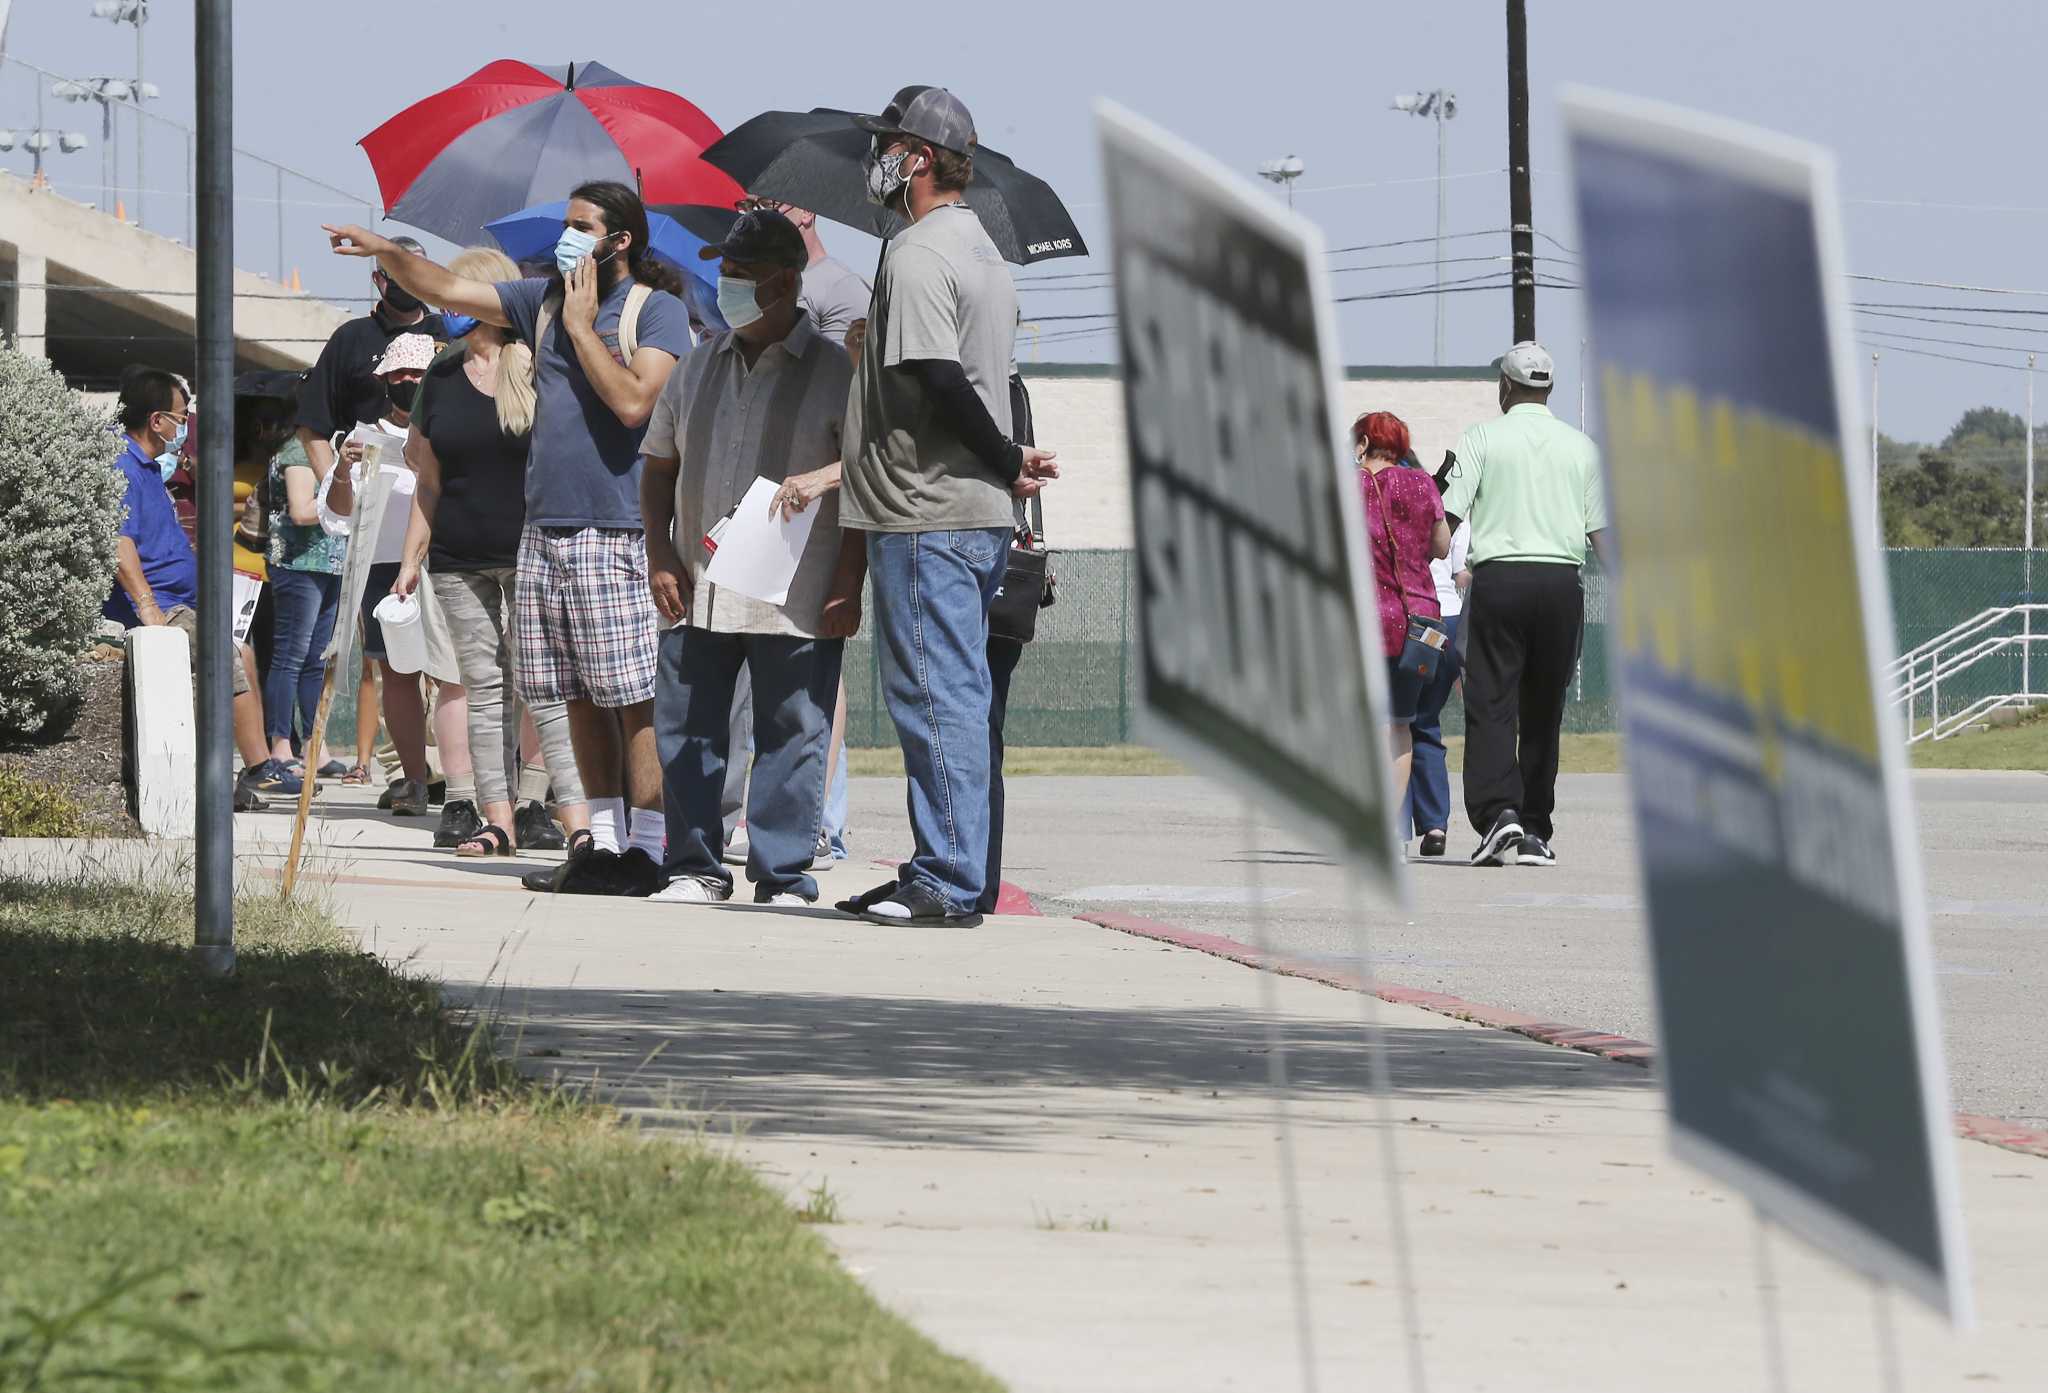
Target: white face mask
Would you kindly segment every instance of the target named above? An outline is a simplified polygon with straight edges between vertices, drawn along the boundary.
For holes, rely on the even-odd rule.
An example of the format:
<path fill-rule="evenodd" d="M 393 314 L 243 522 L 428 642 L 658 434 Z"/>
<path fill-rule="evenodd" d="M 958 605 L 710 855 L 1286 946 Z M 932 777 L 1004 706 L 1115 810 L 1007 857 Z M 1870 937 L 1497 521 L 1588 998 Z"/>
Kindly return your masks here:
<path fill-rule="evenodd" d="M 720 313 L 730 327 L 736 329 L 746 327 L 761 318 L 764 312 L 756 301 L 757 283 L 752 281 L 721 275 L 718 280 L 717 296 Z"/>

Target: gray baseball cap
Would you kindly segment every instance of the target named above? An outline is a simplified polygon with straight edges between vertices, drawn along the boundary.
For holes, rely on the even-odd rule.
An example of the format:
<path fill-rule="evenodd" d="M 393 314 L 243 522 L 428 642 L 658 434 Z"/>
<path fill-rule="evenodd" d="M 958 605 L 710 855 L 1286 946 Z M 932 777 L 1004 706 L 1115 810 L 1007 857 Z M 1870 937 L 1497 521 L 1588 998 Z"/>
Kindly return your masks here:
<path fill-rule="evenodd" d="M 1520 385 L 1540 389 L 1549 389 L 1553 384 L 1554 367 L 1551 355 L 1536 341 L 1521 341 L 1512 346 L 1500 361 L 1501 372 L 1508 379 Z"/>
<path fill-rule="evenodd" d="M 858 127 L 878 135 L 908 134 L 932 145 L 963 154 L 971 154 L 977 143 L 973 119 L 964 104 L 947 89 L 925 85 L 911 85 L 899 90 L 880 115 L 858 115 L 852 118 Z"/>

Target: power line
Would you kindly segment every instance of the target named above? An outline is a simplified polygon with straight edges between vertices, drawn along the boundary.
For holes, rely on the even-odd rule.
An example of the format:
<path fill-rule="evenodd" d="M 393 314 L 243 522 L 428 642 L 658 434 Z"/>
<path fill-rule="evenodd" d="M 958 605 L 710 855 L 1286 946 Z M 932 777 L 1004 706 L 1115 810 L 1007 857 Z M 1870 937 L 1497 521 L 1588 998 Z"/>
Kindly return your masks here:
<path fill-rule="evenodd" d="M 2040 325 L 2005 325 L 1980 321 L 1937 316 L 1914 315 L 1893 311 L 1863 309 L 1856 312 L 1868 319 L 1879 319 L 1968 328 L 1972 330 L 2021 334 L 2035 334 L 2041 332 Z"/>
<path fill-rule="evenodd" d="M 115 286 L 98 286 L 63 283 L 39 283 L 14 280 L 0 280 L 0 288 L 119 296 L 195 297 L 198 291 L 183 289 L 144 289 Z M 284 300 L 317 305 L 323 302 L 358 303 L 375 303 L 377 296 L 317 296 L 310 293 L 284 292 L 253 292 L 233 291 L 235 299 Z"/>
<path fill-rule="evenodd" d="M 1919 349 L 1908 348 L 1863 340 L 1857 340 L 1861 346 L 1889 353 L 1896 353 L 2019 372 L 2029 371 L 2024 365 L 2009 364 Z"/>
<path fill-rule="evenodd" d="M 2033 348 L 2021 346 L 1911 334 L 1867 326 L 1861 331 L 1868 336 L 1900 339 L 1909 342 L 1921 342 L 1990 350 L 2000 352 L 2048 352 L 2048 347 Z"/>
<path fill-rule="evenodd" d="M 1098 292 L 1110 289 L 1113 284 L 1113 273 L 1103 272 L 1090 277 L 1098 283 L 1083 285 L 1067 285 L 1038 288 L 1019 284 L 1020 293 L 1039 294 L 1086 292 Z M 1328 273 L 1332 275 L 1373 272 L 1397 269 L 1412 269 L 1440 264 L 1432 258 L 1392 263 L 1375 263 L 1353 266 L 1330 267 Z M 1509 254 L 1444 258 L 1443 264 L 1511 263 L 1513 259 Z M 1576 266 L 1576 262 L 1566 258 L 1539 256 L 1537 260 Z"/>
<path fill-rule="evenodd" d="M 2040 297 L 2048 297 L 2048 290 L 2003 288 L 1978 286 L 1943 281 L 1911 279 L 1852 273 L 1847 277 L 1852 280 L 1888 284 L 1943 289 L 1976 293 Z"/>
<path fill-rule="evenodd" d="M 2023 315 L 2030 316 L 2048 316 L 2048 309 L 2010 308 L 1995 306 L 1955 305 L 1932 305 L 1913 302 L 1851 302 L 1851 307 L 1857 309 L 1924 310 L 1954 313 Z"/>

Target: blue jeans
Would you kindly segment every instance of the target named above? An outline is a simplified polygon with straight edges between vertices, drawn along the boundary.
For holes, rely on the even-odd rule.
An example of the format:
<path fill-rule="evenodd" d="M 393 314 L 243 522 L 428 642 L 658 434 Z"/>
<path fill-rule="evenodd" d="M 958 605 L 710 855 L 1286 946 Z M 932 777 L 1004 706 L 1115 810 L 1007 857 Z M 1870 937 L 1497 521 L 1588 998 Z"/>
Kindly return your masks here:
<path fill-rule="evenodd" d="M 914 850 L 904 877 L 924 883 L 955 915 L 976 912 L 985 887 L 989 841 L 991 679 L 987 655 L 988 609 L 1001 582 L 1012 529 L 998 529 L 868 534 L 867 544 L 884 694 L 905 759 Z"/>
<path fill-rule="evenodd" d="M 828 788 L 824 812 L 824 830 L 828 838 L 833 860 L 847 859 L 849 855 L 846 836 L 849 813 L 849 779 L 850 771 L 846 745 L 842 740 L 836 763 L 828 773 Z"/>
<path fill-rule="evenodd" d="M 1450 640 L 1433 680 L 1422 689 L 1410 728 L 1413 736 L 1413 756 L 1410 781 L 1398 825 L 1406 836 L 1411 826 L 1416 836 L 1431 830 L 1448 830 L 1451 809 L 1445 747 L 1441 732 L 1441 713 L 1452 692 L 1461 668 L 1457 659 L 1460 616 L 1451 616 L 1444 621 Z"/>
<path fill-rule="evenodd" d="M 292 736 L 296 714 L 300 735 L 310 737 L 323 685 L 322 654 L 332 635 L 340 602 L 341 576 L 274 566 L 268 572 L 273 601 L 272 659 L 263 689 L 266 739 L 272 742 Z M 320 752 L 312 750 L 308 757 L 317 762 Z"/>
<path fill-rule="evenodd" d="M 671 877 L 691 875 L 732 887 L 733 878 L 720 859 L 725 839 L 721 815 L 735 687 L 743 667 L 752 685 L 755 754 L 748 790 L 748 879 L 756 886 L 756 901 L 789 891 L 816 900 L 819 886 L 809 874 L 820 826 L 832 712 L 844 640 L 812 640 L 793 636 L 733 635 L 683 627 L 661 635 L 655 697 L 655 732 L 662 769 L 667 848 L 664 870 Z"/>

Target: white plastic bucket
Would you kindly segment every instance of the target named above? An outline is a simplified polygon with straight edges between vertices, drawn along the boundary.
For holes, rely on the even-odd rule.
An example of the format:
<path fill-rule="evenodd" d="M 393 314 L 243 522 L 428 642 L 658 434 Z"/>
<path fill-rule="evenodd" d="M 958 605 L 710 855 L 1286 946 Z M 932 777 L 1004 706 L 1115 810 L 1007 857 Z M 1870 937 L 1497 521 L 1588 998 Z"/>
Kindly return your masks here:
<path fill-rule="evenodd" d="M 383 633 L 386 660 L 392 670 L 399 673 L 417 673 L 425 667 L 428 653 L 420 606 L 415 598 L 391 593 L 380 600 L 372 610 Z"/>

